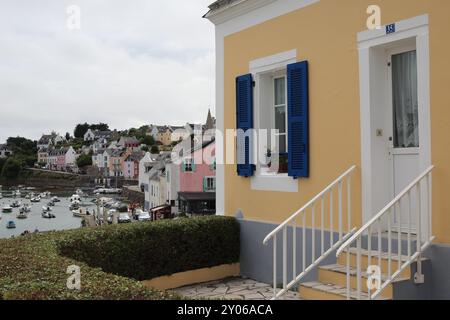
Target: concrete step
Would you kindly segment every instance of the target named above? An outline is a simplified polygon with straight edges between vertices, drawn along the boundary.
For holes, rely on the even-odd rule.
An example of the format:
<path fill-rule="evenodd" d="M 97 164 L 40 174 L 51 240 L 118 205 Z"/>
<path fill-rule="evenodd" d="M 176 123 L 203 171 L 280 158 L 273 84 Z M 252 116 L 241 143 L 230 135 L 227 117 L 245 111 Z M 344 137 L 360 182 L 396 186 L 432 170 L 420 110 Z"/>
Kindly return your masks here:
<path fill-rule="evenodd" d="M 367 250 L 363 249 L 361 251 L 361 267 L 364 274 L 369 266 L 369 255 Z M 388 254 L 382 251 L 381 258 L 381 270 L 382 274 L 388 274 L 388 267 L 389 263 Z M 350 248 L 350 266 L 357 268 L 357 248 Z M 399 260 L 397 254 L 393 254 L 391 257 L 391 272 L 392 274 L 398 270 L 399 266 Z M 377 266 L 379 265 L 379 256 L 378 251 L 372 250 L 372 254 L 370 264 Z M 337 264 L 342 265 L 346 265 L 347 254 L 344 252 L 338 257 Z M 410 267 L 407 267 L 400 275 L 400 277 L 410 279 L 412 276 Z M 400 265 L 407 261 L 408 257 L 404 255 L 400 255 Z M 422 261 L 426 261 L 428 258 L 422 258 Z"/>
<path fill-rule="evenodd" d="M 308 282 L 300 285 L 299 290 L 299 294 L 301 299 L 310 300 L 347 300 L 347 289 L 343 286 L 338 285 L 330 283 L 316 282 Z M 350 300 L 357 300 L 357 291 L 351 288 L 350 293 Z M 361 292 L 361 300 L 367 300 L 369 298 L 367 293 Z M 381 297 L 376 300 L 390 300 L 385 297 Z"/>
<path fill-rule="evenodd" d="M 333 264 L 319 267 L 319 281 L 323 283 L 328 283 L 346 287 L 347 281 L 347 275 L 346 266 L 338 264 Z M 393 283 L 403 281 L 407 281 L 410 279 L 406 277 L 399 277 L 384 289 L 381 295 L 382 296 L 389 299 L 393 299 Z M 349 267 L 350 281 L 350 286 L 353 290 L 357 288 L 357 268 L 353 267 Z M 366 293 L 368 292 L 367 281 L 368 277 L 365 272 L 361 272 L 361 290 Z M 387 279 L 387 275 L 382 273 L 381 277 L 382 283 Z"/>

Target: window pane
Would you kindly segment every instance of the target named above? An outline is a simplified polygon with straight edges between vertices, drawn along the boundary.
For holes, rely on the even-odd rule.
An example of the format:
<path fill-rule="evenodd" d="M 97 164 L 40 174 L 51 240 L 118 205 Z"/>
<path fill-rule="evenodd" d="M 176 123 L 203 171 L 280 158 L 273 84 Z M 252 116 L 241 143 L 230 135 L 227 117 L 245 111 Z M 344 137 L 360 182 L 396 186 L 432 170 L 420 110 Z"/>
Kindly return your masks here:
<path fill-rule="evenodd" d="M 286 135 L 280 135 L 279 138 L 279 153 L 285 153 L 287 152 L 286 143 Z"/>
<path fill-rule="evenodd" d="M 279 130 L 279 133 L 286 133 L 286 107 L 282 106 L 283 107 L 275 107 L 275 129 Z"/>
<path fill-rule="evenodd" d="M 415 148 L 419 147 L 419 133 L 418 129 L 419 125 L 418 112 L 417 74 L 417 68 L 416 51 L 412 51 L 392 56 L 392 83 L 393 93 L 394 145 L 395 148 Z"/>
<path fill-rule="evenodd" d="M 285 78 L 278 78 L 274 80 L 275 94 L 275 105 L 280 105 L 285 104 Z"/>

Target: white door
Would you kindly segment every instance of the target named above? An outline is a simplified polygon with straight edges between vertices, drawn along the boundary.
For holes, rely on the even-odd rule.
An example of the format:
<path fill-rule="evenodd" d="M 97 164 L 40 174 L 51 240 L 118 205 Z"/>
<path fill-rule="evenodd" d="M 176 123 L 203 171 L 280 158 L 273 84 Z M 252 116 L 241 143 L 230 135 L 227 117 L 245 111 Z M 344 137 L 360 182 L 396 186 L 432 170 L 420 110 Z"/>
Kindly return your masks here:
<path fill-rule="evenodd" d="M 418 94 L 417 53 L 415 48 L 408 47 L 388 51 L 388 115 L 387 119 L 388 137 L 388 154 L 391 182 L 390 191 L 392 199 L 407 187 L 420 173 L 420 166 L 419 115 Z M 397 217 L 399 212 L 395 211 L 393 219 L 395 229 L 397 227 L 400 219 L 402 229 L 409 225 L 407 209 L 408 203 L 404 202 L 401 205 L 401 218 Z M 411 221 L 411 227 L 415 227 L 415 214 L 412 214 Z M 415 204 L 414 194 L 412 196 Z"/>

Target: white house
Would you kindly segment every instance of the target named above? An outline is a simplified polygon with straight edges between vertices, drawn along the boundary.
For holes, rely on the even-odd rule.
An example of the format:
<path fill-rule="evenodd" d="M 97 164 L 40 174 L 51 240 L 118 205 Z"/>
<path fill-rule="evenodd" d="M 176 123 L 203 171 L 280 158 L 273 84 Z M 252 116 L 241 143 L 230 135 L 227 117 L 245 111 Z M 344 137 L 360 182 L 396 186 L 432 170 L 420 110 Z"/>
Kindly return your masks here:
<path fill-rule="evenodd" d="M 12 153 L 13 152 L 9 150 L 6 144 L 0 144 L 0 158 L 5 158 L 11 155 Z"/>
<path fill-rule="evenodd" d="M 66 167 L 76 167 L 76 164 L 77 154 L 71 145 L 67 150 L 65 154 L 65 163 Z"/>
<path fill-rule="evenodd" d="M 92 129 L 88 129 L 84 135 L 84 141 L 94 141 L 96 136 L 95 133 Z"/>
<path fill-rule="evenodd" d="M 169 159 L 167 159 L 165 165 L 166 195 L 167 202 L 171 207 L 171 212 L 175 214 L 178 213 L 178 202 L 177 200 L 178 196 L 178 192 L 180 191 L 179 170 L 179 166 L 175 164 Z"/>

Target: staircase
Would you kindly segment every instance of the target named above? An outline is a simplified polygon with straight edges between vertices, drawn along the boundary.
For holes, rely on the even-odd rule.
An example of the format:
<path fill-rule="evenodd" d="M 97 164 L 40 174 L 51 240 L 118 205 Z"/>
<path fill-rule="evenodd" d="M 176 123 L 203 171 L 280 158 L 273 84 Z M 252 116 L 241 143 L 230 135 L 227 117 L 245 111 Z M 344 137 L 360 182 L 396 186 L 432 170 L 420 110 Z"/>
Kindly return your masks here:
<path fill-rule="evenodd" d="M 342 256 L 338 258 L 337 264 L 326 265 L 318 267 L 318 281 L 301 283 L 299 289 L 300 298 L 307 300 L 347 300 L 347 287 L 346 258 Z M 403 283 L 414 283 L 414 270 L 411 265 L 404 269 L 398 277 L 389 283 L 376 300 L 390 300 L 394 299 L 394 295 L 395 287 Z M 358 300 L 357 281 L 357 249 L 350 249 L 350 300 Z M 388 265 L 389 263 L 388 254 L 383 253 L 381 261 L 381 281 L 384 282 L 388 280 Z M 361 286 L 360 299 L 365 300 L 369 300 L 368 286 L 366 285 L 368 277 L 366 273 L 361 273 L 362 281 Z M 361 250 L 361 266 L 362 270 L 366 270 L 369 265 L 369 254 L 367 250 Z M 406 262 L 408 257 L 404 255 L 400 258 L 402 264 Z M 398 263 L 398 257 L 392 257 L 392 263 Z M 429 260 L 422 257 L 422 263 Z"/>
<path fill-rule="evenodd" d="M 298 287 L 301 299 L 310 300 L 390 300 L 400 298 L 402 291 L 417 291 L 418 286 L 426 283 L 422 264 L 429 264 L 428 259 L 422 257 L 422 253 L 430 246 L 434 239 L 431 227 L 432 212 L 431 207 L 431 184 L 433 165 L 420 175 L 384 208 L 362 227 L 357 230 L 351 228 L 351 175 L 355 168 L 351 168 L 306 205 L 267 236 L 263 243 L 267 244 L 272 238 L 274 254 L 273 270 L 274 274 L 274 299 L 278 298 L 288 291 Z M 277 290 L 278 277 L 277 268 L 277 236 L 282 232 L 282 290 Z M 347 185 L 346 199 L 347 209 L 347 234 L 343 230 L 343 186 L 345 180 Z M 334 213 L 333 196 L 336 187 L 338 200 L 337 225 L 333 222 Z M 308 208 L 311 214 L 311 235 L 308 240 L 306 228 L 306 219 Z M 288 282 L 287 265 L 289 260 L 293 265 L 292 281 Z M 302 258 L 298 267 L 297 251 L 297 241 L 301 243 Z M 301 217 L 301 234 L 300 241 L 296 235 L 298 217 Z M 317 281 L 305 281 L 306 276 L 311 276 L 312 271 L 317 271 Z M 324 200 L 328 194 L 328 221 L 326 220 Z M 288 259 L 288 243 L 291 243 L 292 257 Z M 333 263 L 326 263 L 332 253 L 336 258 Z M 288 240 L 287 233 L 289 227 L 292 227 L 292 237 Z M 316 213 L 315 206 L 319 207 L 320 217 Z M 328 230 L 324 230 L 324 225 L 329 221 Z M 297 268 L 303 271 L 295 277 Z M 310 259 L 306 255 L 307 251 L 312 253 Z M 416 226 L 412 225 L 415 216 Z M 412 293 L 408 298 L 415 298 Z M 394 223 L 399 220 L 403 223 Z M 324 239 L 327 234 L 329 239 Z M 317 219 L 320 223 L 316 224 Z"/>

